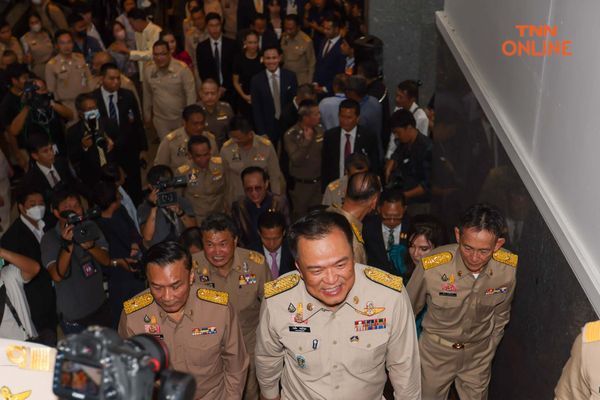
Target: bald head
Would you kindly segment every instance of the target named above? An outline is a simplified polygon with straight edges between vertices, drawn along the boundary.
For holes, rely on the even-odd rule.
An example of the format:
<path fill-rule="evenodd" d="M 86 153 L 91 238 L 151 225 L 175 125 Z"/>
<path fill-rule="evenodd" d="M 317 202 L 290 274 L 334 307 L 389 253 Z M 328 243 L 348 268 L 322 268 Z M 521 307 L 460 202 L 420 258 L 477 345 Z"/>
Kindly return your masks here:
<path fill-rule="evenodd" d="M 378 176 L 371 172 L 359 172 L 349 177 L 346 198 L 347 199 L 356 202 L 365 202 L 377 197 L 381 191 L 381 184 Z"/>

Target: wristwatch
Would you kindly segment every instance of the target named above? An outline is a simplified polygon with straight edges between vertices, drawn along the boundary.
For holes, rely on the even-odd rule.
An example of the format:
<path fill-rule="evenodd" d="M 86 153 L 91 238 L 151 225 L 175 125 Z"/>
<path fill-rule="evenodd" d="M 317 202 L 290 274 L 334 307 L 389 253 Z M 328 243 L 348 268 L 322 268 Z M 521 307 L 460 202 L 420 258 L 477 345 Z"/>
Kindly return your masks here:
<path fill-rule="evenodd" d="M 111 263 L 112 267 L 116 268 L 117 266 L 117 261 L 118 260 L 115 259 L 111 260 Z"/>

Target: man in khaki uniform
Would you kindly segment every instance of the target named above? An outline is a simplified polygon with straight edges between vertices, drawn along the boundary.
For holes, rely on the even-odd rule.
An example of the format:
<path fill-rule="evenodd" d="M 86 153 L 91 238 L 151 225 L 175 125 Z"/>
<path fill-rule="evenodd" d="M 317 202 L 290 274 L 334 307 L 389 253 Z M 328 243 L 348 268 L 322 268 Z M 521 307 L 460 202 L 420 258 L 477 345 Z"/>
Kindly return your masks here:
<path fill-rule="evenodd" d="M 94 54 L 92 59 L 91 70 L 92 75 L 90 87 L 91 89 L 95 89 L 101 86 L 102 75 L 100 73 L 102 66 L 108 63 L 115 63 L 114 58 L 106 51 L 102 51 Z M 121 88 L 129 90 L 133 93 L 140 107 L 140 114 L 141 112 L 141 102 L 138 94 L 138 90 L 132 80 L 125 75 L 126 74 L 121 73 L 120 76 L 121 84 Z"/>
<path fill-rule="evenodd" d="M 336 204 L 331 206 L 326 210 L 343 215 L 348 221 L 351 226 L 354 236 L 353 242 L 354 258 L 356 262 L 363 264 L 367 263 L 366 254 L 362 232 L 362 221 L 364 217 L 376 208 L 379 195 L 381 191 L 381 185 L 378 176 L 369 172 L 362 172 L 354 175 L 349 178 L 348 186 L 344 202 L 341 206 Z"/>
<path fill-rule="evenodd" d="M 69 28 L 66 18 L 61 8 L 50 0 L 38 1 L 32 1 L 34 11 L 40 16 L 43 27 L 49 31 L 53 36 L 59 30 L 68 30 Z"/>
<path fill-rule="evenodd" d="M 21 44 L 17 38 L 12 35 L 12 29 L 10 25 L 5 19 L 0 27 L 0 55 L 4 53 L 5 50 L 12 50 L 16 54 L 18 63 L 23 63 L 23 50 Z"/>
<path fill-rule="evenodd" d="M 93 89 L 91 86 L 91 74 L 83 56 L 78 53 L 73 53 L 73 41 L 71 32 L 67 31 L 57 31 L 56 39 L 57 55 L 48 61 L 45 70 L 45 79 L 49 92 L 54 94 L 55 99 L 71 109 L 77 116 L 77 111 L 75 105 L 75 99 L 79 94 L 87 92 Z"/>
<path fill-rule="evenodd" d="M 148 63 L 144 69 L 143 92 L 143 111 L 144 117 L 148 123 L 152 115 L 152 121 L 158 135 L 161 140 L 170 132 L 180 127 L 182 110 L 187 106 L 196 102 L 196 97 L 193 74 L 186 64 L 172 58 L 166 42 L 159 40 L 153 45 L 153 61 Z"/>
<path fill-rule="evenodd" d="M 265 262 L 264 256 L 256 252 L 244 249 L 237 248 L 237 241 L 236 226 L 232 219 L 223 214 L 213 214 L 204 219 L 200 227 L 204 252 L 194 254 L 193 258 L 195 271 L 201 284 L 209 286 L 229 294 L 229 299 L 238 315 L 247 350 L 250 356 L 250 365 L 248 378 L 243 398 L 249 400 L 258 400 L 258 386 L 254 369 L 254 350 L 256 342 L 256 330 L 260 310 L 260 306 L 264 296 L 264 284 L 271 280 L 271 273 Z"/>
<path fill-rule="evenodd" d="M 517 256 L 501 248 L 505 241 L 502 237 L 505 227 L 504 218 L 496 208 L 485 204 L 476 204 L 466 211 L 455 230 L 456 239 L 458 243 L 439 247 L 429 256 L 422 259 L 420 264 L 415 270 L 407 287 L 415 315 L 419 314 L 426 303 L 428 307 L 423 322 L 423 331 L 419 340 L 422 368 L 423 400 L 446 399 L 450 387 L 453 382 L 461 399 L 487 399 L 491 370 L 491 364 L 497 347 L 503 337 L 504 329 L 509 320 L 511 305 L 516 283 Z"/>
<path fill-rule="evenodd" d="M 221 157 L 211 157 L 211 151 L 213 144 L 206 136 L 192 136 L 187 143 L 187 152 L 189 160 L 175 169 L 177 175 L 186 175 L 188 182 L 184 190 L 184 196 L 192 204 L 198 225 L 203 221 L 205 217 L 212 213 L 225 211 L 224 199 L 226 190 L 225 171 Z"/>
<path fill-rule="evenodd" d="M 271 188 L 271 192 L 279 195 L 284 194 L 283 179 L 279 165 L 278 157 L 272 144 L 266 137 L 255 135 L 248 121 L 242 117 L 236 116 L 231 120 L 230 135 L 231 139 L 225 142 L 221 150 L 221 156 L 227 167 L 227 171 L 228 193 L 226 198 L 228 209 L 232 202 L 244 195 L 241 178 L 240 180 L 241 173 L 246 167 L 253 166 L 257 166 L 263 168 L 269 175 Z"/>
<path fill-rule="evenodd" d="M 192 68 L 196 82 L 196 88 L 199 89 L 200 87 L 201 80 L 198 73 L 196 53 L 196 49 L 199 43 L 209 37 L 205 30 L 206 25 L 205 22 L 205 14 L 202 7 L 196 7 L 191 10 L 189 19 L 192 25 L 188 27 L 184 26 L 184 50 L 190 55 L 192 62 Z"/>
<path fill-rule="evenodd" d="M 306 100 L 301 103 L 298 111 L 300 119 L 298 123 L 288 130 L 284 135 L 283 139 L 285 150 L 289 158 L 289 174 L 294 187 L 290 190 L 293 209 L 293 219 L 295 220 L 306 213 L 310 207 L 317 206 L 321 203 L 321 185 L 320 181 L 322 150 L 324 130 L 320 125 L 320 114 L 317 102 Z"/>
<path fill-rule="evenodd" d="M 335 204 L 342 205 L 346 193 L 348 181 L 348 177 L 359 172 L 367 172 L 369 169 L 369 159 L 363 153 L 353 153 L 345 159 L 345 175 L 327 185 L 327 186 L 323 195 L 322 205 L 331 205 Z"/>
<path fill-rule="evenodd" d="M 300 30 L 300 23 L 297 15 L 292 14 L 286 16 L 284 20 L 284 34 L 282 35 L 281 44 L 283 55 L 282 61 L 285 68 L 295 73 L 299 85 L 306 83 L 312 83 L 316 61 L 313 42 L 311 38 L 305 33 Z"/>
<path fill-rule="evenodd" d="M 188 153 L 187 144 L 190 137 L 200 135 L 206 137 L 210 143 L 210 153 L 218 156 L 218 152 L 214 135 L 210 132 L 206 130 L 205 121 L 205 114 L 202 108 L 198 105 L 192 104 L 184 108 L 182 114 L 183 122 L 183 126 L 171 132 L 164 138 L 160 142 L 154 162 L 154 165 L 167 165 L 174 171 L 180 166 L 184 164 L 188 161 Z"/>
<path fill-rule="evenodd" d="M 207 78 L 201 85 L 199 94 L 200 98 L 199 104 L 204 109 L 206 116 L 206 124 L 208 128 L 216 137 L 219 151 L 228 137 L 228 133 L 230 121 L 234 114 L 230 105 L 226 102 L 219 101 L 219 86 L 216 81 Z"/>
<path fill-rule="evenodd" d="M 227 293 L 199 287 L 193 284 L 194 278 L 190 256 L 186 249 L 174 242 L 161 242 L 151 247 L 146 254 L 146 274 L 150 287 L 133 298 L 125 302 L 118 329 L 119 334 L 125 338 L 144 333 L 153 335 L 163 341 L 170 353 L 170 363 L 174 369 L 192 374 L 196 381 L 196 389 L 195 398 L 210 400 L 220 400 L 237 399 L 241 397 L 247 375 L 249 359 L 245 348 L 236 313 L 229 302 Z"/>
<path fill-rule="evenodd" d="M 555 400 L 592 399 L 596 399 L 600 398 L 600 321 L 596 321 L 585 324 L 581 334 L 576 338 L 571 351 L 571 356 L 564 367 L 562 373 L 555 391 Z"/>
<path fill-rule="evenodd" d="M 298 270 L 286 274 L 274 281 L 267 283 L 257 331 L 256 368 L 262 396 L 266 399 L 313 399 L 317 400 L 381 399 L 386 381 L 386 368 L 397 399 L 421 399 L 419 375 L 419 357 L 414 318 L 402 279 L 375 268 L 355 263 L 352 248 L 352 230 L 347 221 L 338 214 L 322 211 L 304 216 L 292 226 L 289 234 L 291 250 L 295 257 Z"/>

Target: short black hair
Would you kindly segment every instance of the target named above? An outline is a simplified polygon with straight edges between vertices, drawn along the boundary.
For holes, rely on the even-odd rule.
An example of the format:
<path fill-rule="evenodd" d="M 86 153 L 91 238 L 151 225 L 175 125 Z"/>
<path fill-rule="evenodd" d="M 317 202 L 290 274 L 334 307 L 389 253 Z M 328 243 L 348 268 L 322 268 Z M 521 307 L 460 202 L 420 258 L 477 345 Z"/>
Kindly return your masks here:
<path fill-rule="evenodd" d="M 381 192 L 381 183 L 379 177 L 375 174 L 371 172 L 359 172 L 349 177 L 346 195 L 346 199 L 360 202 L 368 200 L 377 195 Z"/>
<path fill-rule="evenodd" d="M 368 92 L 368 85 L 367 81 L 365 77 L 360 75 L 354 75 L 349 77 L 348 76 L 346 87 L 347 92 L 351 91 L 356 93 L 361 99 L 365 97 Z"/>
<path fill-rule="evenodd" d="M 369 159 L 365 154 L 361 153 L 353 153 L 345 158 L 344 164 L 344 168 L 347 172 L 351 168 L 368 171 L 370 168 L 370 163 Z"/>
<path fill-rule="evenodd" d="M 179 243 L 187 249 L 189 250 L 190 246 L 195 245 L 198 249 L 202 249 L 202 235 L 200 229 L 196 226 L 185 229 L 179 237 Z"/>
<path fill-rule="evenodd" d="M 37 152 L 41 148 L 48 146 L 52 144 L 52 142 L 49 135 L 45 133 L 41 132 L 37 132 L 29 135 L 26 141 L 26 147 L 29 154 Z"/>
<path fill-rule="evenodd" d="M 252 19 L 252 23 L 253 23 L 258 20 L 262 20 L 267 21 L 267 16 L 264 14 L 260 13 L 256 13 L 254 17 Z"/>
<path fill-rule="evenodd" d="M 334 15 L 328 15 L 323 19 L 323 23 L 326 22 L 332 22 L 332 26 L 335 28 L 340 28 L 341 23 L 340 18 Z"/>
<path fill-rule="evenodd" d="M 81 205 L 81 196 L 75 191 L 68 188 L 63 188 L 53 192 L 50 203 L 53 210 L 58 210 L 59 205 L 64 201 L 69 198 L 76 198 Z"/>
<path fill-rule="evenodd" d="M 232 233 L 233 237 L 236 238 L 239 236 L 238 232 L 238 228 L 236 224 L 233 219 L 229 216 L 223 213 L 211 213 L 202 221 L 199 228 L 202 233 L 212 231 L 220 232 L 224 231 L 228 231 Z"/>
<path fill-rule="evenodd" d="M 121 170 L 118 164 L 114 161 L 108 161 L 105 165 L 101 167 L 102 176 L 101 179 L 105 181 L 114 183 L 121 179 Z"/>
<path fill-rule="evenodd" d="M 120 73 L 121 71 L 118 66 L 114 63 L 113 62 L 109 62 L 104 64 L 103 64 L 100 69 L 100 74 L 101 76 L 105 76 L 108 71 L 111 70 L 118 70 Z"/>
<path fill-rule="evenodd" d="M 300 25 L 300 20 L 297 14 L 288 14 L 284 17 L 284 21 L 292 21 L 296 23 L 296 25 Z"/>
<path fill-rule="evenodd" d="M 407 80 L 400 82 L 397 87 L 398 89 L 399 90 L 407 92 L 407 95 L 412 98 L 416 100 L 418 100 L 419 94 L 419 90 L 418 88 L 422 85 L 421 81 L 410 80 Z"/>
<path fill-rule="evenodd" d="M 81 21 L 84 21 L 84 19 L 82 15 L 78 13 L 71 13 L 67 18 L 67 22 L 69 26 L 73 28 L 75 24 Z"/>
<path fill-rule="evenodd" d="M 75 104 L 77 111 L 83 111 L 82 108 L 83 102 L 89 100 L 93 100 L 97 105 L 97 103 L 96 99 L 92 93 L 93 92 L 88 92 L 84 93 L 81 93 L 77 96 L 75 100 Z"/>
<path fill-rule="evenodd" d="M 6 68 L 6 75 L 9 80 L 13 79 L 18 80 L 21 76 L 26 75 L 30 76 L 30 72 L 26 64 L 20 63 L 15 63 L 8 65 Z"/>
<path fill-rule="evenodd" d="M 11 26 L 5 18 L 0 18 L 0 29 L 5 28 L 7 26 L 11 27 L 12 30 L 12 28 Z"/>
<path fill-rule="evenodd" d="M 345 92 L 348 78 L 346 74 L 342 73 L 334 75 L 334 78 L 332 86 L 337 89 L 341 92 Z"/>
<path fill-rule="evenodd" d="M 259 232 L 261 228 L 269 229 L 281 227 L 285 231 L 287 227 L 285 216 L 279 211 L 273 211 L 269 210 L 269 211 L 264 212 L 259 216 L 257 224 Z"/>
<path fill-rule="evenodd" d="M 207 144 L 209 151 L 211 148 L 210 140 L 205 136 L 203 135 L 194 135 L 189 138 L 187 144 L 187 150 L 190 154 L 194 145 L 203 144 Z"/>
<path fill-rule="evenodd" d="M 309 115 L 312 108 L 318 107 L 318 103 L 315 101 L 310 99 L 306 99 L 302 101 L 301 101 L 298 108 L 298 114 L 301 120 L 304 116 L 305 116 Z"/>
<path fill-rule="evenodd" d="M 229 125 L 229 131 L 240 131 L 245 134 L 252 132 L 253 128 L 252 129 L 252 124 L 243 116 L 239 114 L 231 118 Z"/>
<path fill-rule="evenodd" d="M 399 109 L 392 114 L 390 118 L 390 129 L 399 128 L 404 128 L 408 126 L 416 127 L 416 121 L 413 114 L 409 111 L 405 109 Z"/>
<path fill-rule="evenodd" d="M 201 81 L 200 87 L 202 88 L 203 85 L 208 84 L 213 84 L 217 86 L 218 89 L 220 86 L 219 82 L 212 78 L 208 78 Z"/>
<path fill-rule="evenodd" d="M 353 109 L 358 117 L 359 115 L 360 117 L 360 106 L 358 102 L 352 99 L 345 99 L 340 102 L 339 107 L 339 111 L 340 113 L 342 109 Z"/>
<path fill-rule="evenodd" d="M 105 180 L 101 180 L 94 185 L 92 196 L 92 202 L 97 206 L 103 211 L 109 208 L 111 204 L 117 201 L 117 194 L 118 190 L 116 184 L 113 182 L 109 182 Z"/>
<path fill-rule="evenodd" d="M 202 7 L 198 6 L 195 7 L 190 10 L 190 15 L 200 12 L 204 13 L 204 9 Z"/>
<path fill-rule="evenodd" d="M 299 85 L 297 89 L 296 94 L 298 98 L 303 97 L 314 97 L 316 93 L 313 85 L 309 83 L 304 83 L 300 85 Z"/>
<path fill-rule="evenodd" d="M 163 179 L 171 179 L 173 176 L 173 172 L 170 167 L 166 165 L 159 164 L 150 168 L 147 173 L 147 182 L 151 185 L 155 185 Z"/>
<path fill-rule="evenodd" d="M 30 185 L 26 185 L 24 184 L 20 186 L 19 186 L 16 191 L 16 203 L 22 205 L 26 202 L 29 196 L 36 194 L 38 194 L 43 197 L 43 194 L 38 190 Z"/>
<path fill-rule="evenodd" d="M 55 32 L 54 37 L 55 44 L 58 40 L 60 37 L 60 36 L 67 35 L 73 40 L 73 36 L 71 31 L 63 29 L 59 29 Z"/>
<path fill-rule="evenodd" d="M 138 8 L 132 8 L 127 14 L 127 18 L 135 20 L 142 20 L 146 21 L 147 20 L 147 16 L 146 12 Z"/>
<path fill-rule="evenodd" d="M 433 247 L 437 247 L 446 244 L 447 242 L 446 232 L 442 223 L 437 218 L 432 215 L 426 214 L 420 214 L 411 218 L 407 234 L 409 247 L 419 235 L 423 235 L 428 241 L 432 243 Z"/>
<path fill-rule="evenodd" d="M 155 41 L 152 47 L 152 51 L 153 50 L 157 47 L 163 46 L 166 47 L 167 51 L 169 50 L 169 46 L 167 42 L 165 40 L 161 39 Z"/>
<path fill-rule="evenodd" d="M 211 13 L 206 14 L 205 19 L 205 23 L 208 24 L 208 22 L 214 19 L 217 19 L 221 24 L 222 22 L 222 18 L 220 14 L 213 12 L 209 12 Z"/>
<path fill-rule="evenodd" d="M 381 194 L 379 201 L 380 206 L 384 203 L 398 203 L 398 202 L 402 204 L 402 206 L 406 206 L 406 198 L 403 191 L 399 188 L 393 188 L 389 189 L 385 189 Z"/>
<path fill-rule="evenodd" d="M 160 267 L 165 267 L 168 265 L 180 260 L 184 260 L 185 268 L 189 271 L 191 271 L 192 267 L 191 257 L 189 251 L 182 245 L 174 241 L 164 241 L 151 246 L 145 254 L 142 261 L 147 271 L 147 266 L 151 263 L 159 266 Z"/>
<path fill-rule="evenodd" d="M 244 168 L 241 173 L 241 179 L 243 183 L 244 178 L 248 175 L 256 173 L 261 174 L 262 178 L 266 183 L 269 179 L 269 176 L 266 170 L 260 167 L 256 166 L 251 166 Z"/>
<path fill-rule="evenodd" d="M 206 113 L 202 107 L 200 105 L 196 104 L 192 104 L 187 106 L 183 109 L 182 116 L 182 118 L 186 121 L 194 114 L 201 114 L 206 120 Z"/>
<path fill-rule="evenodd" d="M 357 69 L 360 73 L 362 73 L 365 78 L 370 79 L 377 78 L 379 75 L 379 66 L 376 60 L 372 59 L 365 59 L 358 64 Z"/>
<path fill-rule="evenodd" d="M 479 231 L 485 230 L 488 231 L 496 236 L 496 238 L 500 238 L 504 236 L 506 231 L 506 225 L 504 217 L 498 208 L 488 203 L 477 203 L 468 208 L 460 218 L 459 221 L 458 227 L 461 233 L 466 229 L 473 228 Z"/>
<path fill-rule="evenodd" d="M 282 55 L 282 50 L 280 46 L 278 45 L 271 44 L 266 46 L 262 49 L 262 53 L 263 55 L 269 50 L 276 50 L 279 55 Z"/>
<path fill-rule="evenodd" d="M 74 7 L 74 11 L 79 14 L 83 14 L 87 13 L 92 12 L 92 9 L 90 5 L 86 3 L 79 3 Z"/>
<path fill-rule="evenodd" d="M 353 237 L 352 229 L 348 221 L 343 215 L 327 211 L 318 210 L 309 213 L 299 219 L 291 225 L 288 236 L 291 253 L 296 261 L 298 258 L 298 243 L 300 238 L 304 238 L 308 240 L 316 240 L 321 239 L 332 232 L 335 229 L 339 229 L 343 232 L 346 239 L 352 249 Z"/>

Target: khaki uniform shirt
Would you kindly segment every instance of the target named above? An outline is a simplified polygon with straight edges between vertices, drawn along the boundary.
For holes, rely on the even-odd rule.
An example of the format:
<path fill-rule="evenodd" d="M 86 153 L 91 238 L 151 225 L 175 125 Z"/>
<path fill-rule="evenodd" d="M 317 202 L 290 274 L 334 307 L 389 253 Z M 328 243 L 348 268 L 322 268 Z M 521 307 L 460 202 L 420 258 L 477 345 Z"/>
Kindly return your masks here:
<path fill-rule="evenodd" d="M 173 58 L 167 68 L 163 69 L 159 69 L 153 61 L 147 63 L 144 70 L 143 91 L 143 107 L 145 118 L 149 118 L 150 115 L 165 120 L 172 120 L 181 119 L 182 112 L 185 107 L 196 102 L 196 94 L 193 74 L 186 64 Z"/>
<path fill-rule="evenodd" d="M 53 35 L 60 29 L 69 30 L 69 26 L 67 22 L 66 18 L 63 12 L 60 7 L 55 4 L 49 4 L 51 0 L 46 0 L 48 1 L 43 1 L 41 5 L 33 5 L 34 10 L 41 18 L 42 26 L 45 28 Z"/>
<path fill-rule="evenodd" d="M 219 150 L 228 139 L 229 133 L 229 123 L 234 114 L 230 105 L 225 102 L 218 102 L 215 106 L 212 112 L 207 109 L 202 102 L 197 103 L 203 108 L 206 114 L 206 124 L 208 129 L 215 134 Z"/>
<path fill-rule="evenodd" d="M 310 141 L 305 139 L 302 127 L 297 123 L 284 134 L 284 143 L 285 149 L 289 157 L 289 171 L 291 176 L 295 178 L 307 180 L 312 180 L 320 178 L 321 172 L 322 149 L 323 143 L 324 132 L 323 128 L 319 126 L 315 128 L 315 132 L 313 137 Z"/>
<path fill-rule="evenodd" d="M 315 68 L 316 59 L 312 39 L 306 33 L 299 31 L 297 35 L 291 39 L 285 32 L 282 36 L 281 45 L 283 52 L 283 62 L 284 68 L 296 73 L 297 79 L 299 85 L 312 82 Z"/>
<path fill-rule="evenodd" d="M 189 200 L 193 207 L 198 226 L 206 216 L 212 213 L 225 211 L 224 202 L 226 186 L 223 163 L 221 157 L 212 157 L 207 168 L 203 169 L 198 168 L 191 160 L 174 170 L 177 175 L 187 175 L 188 181 L 187 185 L 184 189 L 184 197 Z"/>
<path fill-rule="evenodd" d="M 237 313 L 248 354 L 253 355 L 256 342 L 256 328 L 258 324 L 260 308 L 264 297 L 264 284 L 272 279 L 271 273 L 265 261 L 264 256 L 256 252 L 236 247 L 231 272 L 225 277 L 221 276 L 215 267 L 207 261 L 203 252 L 197 253 L 192 256 L 196 276 L 200 284 L 209 286 L 229 294 L 229 301 Z"/>
<path fill-rule="evenodd" d="M 253 140 L 253 146 L 248 150 L 240 149 L 238 145 L 231 140 L 226 141 L 223 146 L 220 154 L 227 166 L 227 181 L 229 186 L 227 200 L 229 205 L 244 194 L 241 178 L 241 173 L 246 167 L 253 166 L 261 167 L 267 171 L 270 179 L 271 191 L 276 194 L 282 194 L 282 174 L 279 165 L 278 157 L 272 144 L 267 138 L 255 134 Z"/>
<path fill-rule="evenodd" d="M 586 324 L 581 334 L 576 338 L 571 351 L 571 356 L 563 369 L 561 377 L 555 390 L 555 399 L 558 400 L 589 400 L 596 400 L 600 399 L 600 320 Z"/>
<path fill-rule="evenodd" d="M 19 41 L 16 37 L 12 36 L 10 39 L 8 44 L 7 44 L 0 42 L 0 55 L 2 55 L 3 54 L 5 50 L 12 50 L 16 55 L 18 64 L 23 62 L 23 54 L 24 56 L 23 50 Z"/>
<path fill-rule="evenodd" d="M 436 248 L 433 254 L 424 258 L 414 272 L 407 287 L 415 315 L 418 315 L 426 303 L 428 308 L 422 323 L 424 332 L 435 335 L 450 342 L 466 344 L 479 342 L 491 338 L 495 348 L 503 336 L 504 328 L 509 321 L 511 305 L 516 284 L 516 269 L 518 256 L 502 249 L 494 253 L 493 257 L 476 278 L 464 265 L 457 243 Z"/>
<path fill-rule="evenodd" d="M 351 226 L 354 235 L 353 238 L 353 246 L 354 258 L 355 262 L 364 264 L 367 262 L 366 257 L 366 253 L 364 245 L 364 241 L 362 235 L 362 222 L 349 213 L 342 209 L 340 205 L 335 204 L 327 208 L 327 211 L 334 212 L 343 215 L 347 219 Z"/>
<path fill-rule="evenodd" d="M 60 54 L 50 59 L 46 65 L 45 72 L 45 80 L 47 84 L 48 90 L 54 94 L 56 100 L 66 103 L 72 103 L 68 105 L 73 107 L 75 99 L 79 94 L 93 90 L 92 76 L 83 56 L 78 53 L 72 53 L 71 59 L 66 59 Z"/>
<path fill-rule="evenodd" d="M 39 344 L 8 339 L 0 338 L 0 398 L 14 400 L 26 399 L 31 400 L 52 400 L 57 399 L 52 390 L 55 360 L 57 353 L 56 349 Z"/>
<path fill-rule="evenodd" d="M 208 38 L 208 34 L 199 30 L 199 29 L 194 26 L 191 26 L 185 30 L 184 34 L 185 44 L 185 49 L 191 57 L 193 64 L 195 68 L 197 67 L 196 62 L 196 49 L 198 44 L 207 38 Z"/>
<path fill-rule="evenodd" d="M 49 61 L 53 54 L 54 48 L 50 35 L 46 32 L 42 31 L 37 33 L 29 32 L 25 33 L 21 38 L 21 43 L 26 53 L 31 55 L 32 60 L 30 65 L 32 70 L 38 77 L 45 77 L 45 64 Z"/>
<path fill-rule="evenodd" d="M 228 302 L 226 293 L 192 286 L 181 321 L 177 322 L 173 321 L 154 300 L 148 289 L 124 303 L 124 310 L 121 315 L 118 331 L 121 336 L 125 338 L 140 334 L 149 333 L 164 341 L 170 353 L 170 363 L 173 369 L 189 373 L 194 376 L 196 383 L 196 391 L 195 398 L 210 400 L 227 400 L 241 397 L 245 383 L 249 360 L 242 338 L 237 316 Z"/>
<path fill-rule="evenodd" d="M 322 205 L 331 205 L 336 204 L 340 205 L 343 204 L 348 182 L 348 176 L 344 174 L 344 176 L 328 184 L 323 196 Z"/>
<path fill-rule="evenodd" d="M 397 398 L 408 399 L 420 399 L 420 363 L 414 318 L 407 294 L 402 286 L 402 279 L 375 268 L 355 263 L 355 281 L 344 303 L 334 311 L 309 294 L 298 272 L 291 272 L 266 285 L 264 302 L 261 311 L 257 337 L 255 364 L 261 392 L 267 398 L 278 396 L 280 379 L 282 388 L 281 399 L 345 400 L 350 399 L 381 399 L 386 381 L 386 367 Z"/>
<path fill-rule="evenodd" d="M 171 132 L 161 140 L 156 155 L 154 162 L 154 165 L 168 165 L 174 172 L 180 165 L 188 163 L 188 156 L 187 145 L 189 137 L 183 126 Z M 211 147 L 211 153 L 213 156 L 218 154 L 218 152 L 214 135 L 210 131 L 205 131 L 201 134 L 209 139 Z"/>

